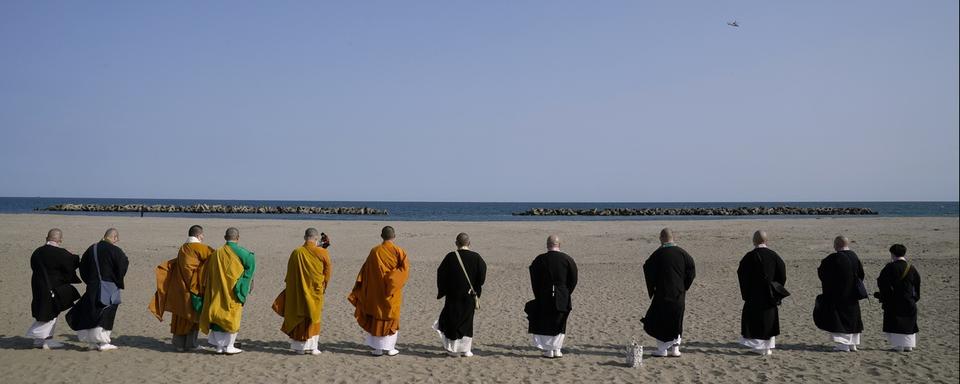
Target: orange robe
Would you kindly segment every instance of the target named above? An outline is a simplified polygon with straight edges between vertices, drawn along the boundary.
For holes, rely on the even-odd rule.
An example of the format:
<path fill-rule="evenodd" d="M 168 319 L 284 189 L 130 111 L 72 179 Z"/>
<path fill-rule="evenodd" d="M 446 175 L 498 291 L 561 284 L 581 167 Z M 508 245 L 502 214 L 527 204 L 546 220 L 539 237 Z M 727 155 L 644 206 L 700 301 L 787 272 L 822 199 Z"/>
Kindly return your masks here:
<path fill-rule="evenodd" d="M 371 335 L 379 337 L 392 335 L 399 330 L 402 290 L 409 276 L 409 263 L 405 251 L 391 241 L 386 241 L 371 250 L 356 279 L 355 285 L 347 300 L 355 306 L 355 317 L 359 325 Z"/>
<path fill-rule="evenodd" d="M 207 260 L 214 250 L 210 247 L 201 243 L 185 243 L 181 247 L 176 258 L 163 263 L 156 268 L 157 290 L 153 299 L 148 305 L 148 309 L 161 321 L 164 312 L 172 313 L 171 324 L 171 333 L 179 336 L 186 335 L 197 329 L 199 318 L 191 304 L 191 294 L 199 296 L 203 267 Z"/>
<path fill-rule="evenodd" d="M 284 291 L 274 304 L 275 310 L 285 318 L 280 329 L 294 340 L 304 341 L 319 334 L 324 300 L 324 294 L 332 273 L 332 269 L 328 251 L 308 241 L 301 247 L 293 251 L 288 261 L 287 272 L 285 279 L 286 286 Z"/>

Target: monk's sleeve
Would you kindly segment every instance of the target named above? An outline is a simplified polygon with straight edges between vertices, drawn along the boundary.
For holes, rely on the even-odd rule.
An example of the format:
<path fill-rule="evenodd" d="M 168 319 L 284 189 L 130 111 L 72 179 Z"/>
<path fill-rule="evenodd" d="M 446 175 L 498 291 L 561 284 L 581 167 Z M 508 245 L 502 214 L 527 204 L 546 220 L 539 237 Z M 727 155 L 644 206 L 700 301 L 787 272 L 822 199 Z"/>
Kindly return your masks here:
<path fill-rule="evenodd" d="M 437 288 L 437 299 L 440 299 L 447 295 L 447 277 L 446 268 L 449 258 L 449 253 L 441 262 L 437 269 L 437 276 L 436 280 Z"/>
<path fill-rule="evenodd" d="M 129 264 L 129 260 L 123 251 L 119 248 L 114 248 L 118 251 L 115 256 L 116 268 L 114 276 L 115 283 L 119 289 L 124 289 L 124 278 L 127 272 Z"/>
<path fill-rule="evenodd" d="M 386 280 L 386 293 L 388 297 L 396 295 L 404 286 L 409 276 L 409 262 L 407 256 L 404 251 L 401 250 L 399 254 L 398 266 L 392 271 L 389 272 Z"/>
<path fill-rule="evenodd" d="M 62 264 L 63 269 L 61 271 L 62 276 L 64 276 L 66 280 L 66 283 L 73 284 L 77 284 L 82 282 L 77 274 L 77 270 L 79 266 L 80 260 L 79 256 L 71 253 L 67 252 L 70 257 L 68 262 Z"/>
<path fill-rule="evenodd" d="M 696 275 L 695 264 L 693 258 L 689 254 L 684 251 L 683 256 L 685 260 L 685 279 L 684 283 L 685 287 L 685 290 L 689 290 L 694 280 Z"/>
<path fill-rule="evenodd" d="M 577 285 L 578 281 L 578 270 L 577 266 L 575 262 L 572 258 L 569 258 L 568 274 L 567 279 L 568 292 L 573 293 Z"/>
<path fill-rule="evenodd" d="M 234 292 L 238 300 L 242 304 L 244 304 L 251 287 L 251 283 L 255 269 L 255 260 L 254 253 L 249 251 L 244 248 L 239 246 L 235 246 L 231 243 L 232 248 L 238 256 L 243 267 L 244 271 L 234 287 Z"/>
<path fill-rule="evenodd" d="M 328 252 L 324 252 L 323 256 L 321 259 L 323 266 L 323 272 L 324 278 L 323 287 L 325 292 L 328 285 L 332 277 L 332 263 Z"/>
<path fill-rule="evenodd" d="M 482 292 L 482 287 L 485 283 L 486 269 L 486 265 L 483 259 L 481 257 L 478 262 L 477 275 L 475 279 L 474 286 L 476 293 L 479 298 Z"/>
<path fill-rule="evenodd" d="M 648 259 L 643 266 L 643 271 L 649 298 L 653 298 L 656 286 L 654 280 L 653 265 L 652 266 L 653 259 L 653 254 Z"/>
<path fill-rule="evenodd" d="M 921 277 L 918 271 L 916 271 L 916 268 L 913 268 L 912 274 L 915 276 L 915 282 L 914 286 L 915 292 L 914 291 L 915 297 L 915 301 L 919 301 L 920 299 L 921 283 Z"/>

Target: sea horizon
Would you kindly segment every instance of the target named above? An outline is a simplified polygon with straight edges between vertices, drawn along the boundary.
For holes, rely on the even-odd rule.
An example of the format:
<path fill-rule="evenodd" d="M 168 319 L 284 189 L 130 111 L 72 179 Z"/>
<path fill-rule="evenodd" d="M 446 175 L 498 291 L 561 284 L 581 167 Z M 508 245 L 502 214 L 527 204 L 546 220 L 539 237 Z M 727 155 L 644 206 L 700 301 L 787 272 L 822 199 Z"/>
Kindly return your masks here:
<path fill-rule="evenodd" d="M 876 217 L 949 217 L 960 216 L 960 202 L 954 201 L 789 201 L 637 202 L 470 202 L 444 201 L 350 201 L 259 199 L 192 199 L 124 198 L 49 197 L 0 197 L 0 213 L 22 214 L 27 213 L 106 216 L 139 216 L 134 212 L 46 212 L 39 209 L 58 204 L 109 204 L 182 205 L 207 204 L 262 206 L 366 207 L 386 210 L 389 214 L 376 216 L 362 215 L 269 214 L 147 213 L 149 217 L 188 217 L 317 220 L 433 221 L 567 221 L 670 220 L 737 219 L 761 218 L 770 219 L 824 217 L 840 217 L 836 216 L 796 215 L 770 216 L 573 216 L 516 216 L 512 213 L 538 208 L 602 209 L 607 208 L 729 208 L 762 206 L 767 207 L 789 206 L 798 207 L 849 207 L 868 208 L 877 212 Z"/>

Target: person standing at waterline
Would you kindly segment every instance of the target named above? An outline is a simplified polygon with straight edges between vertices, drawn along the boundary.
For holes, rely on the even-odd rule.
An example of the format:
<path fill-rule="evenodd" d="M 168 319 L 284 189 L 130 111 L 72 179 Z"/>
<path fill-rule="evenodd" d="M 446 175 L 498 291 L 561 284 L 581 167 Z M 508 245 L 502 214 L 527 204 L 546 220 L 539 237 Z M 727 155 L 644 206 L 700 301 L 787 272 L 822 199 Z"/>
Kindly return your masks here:
<path fill-rule="evenodd" d="M 381 232 L 382 243 L 371 249 L 357 276 L 353 289 L 347 299 L 355 308 L 355 317 L 359 325 L 365 332 L 365 344 L 372 348 L 371 353 L 375 356 L 395 356 L 400 352 L 395 348 L 399 330 L 403 288 L 409 277 L 409 262 L 405 251 L 394 243 L 396 236 L 394 228 L 386 225 Z"/>
<path fill-rule="evenodd" d="M 462 353 L 466 357 L 473 356 L 471 349 L 474 327 L 473 320 L 486 275 L 486 264 L 481 256 L 470 249 L 470 236 L 465 233 L 459 233 L 456 238 L 455 243 L 457 250 L 446 255 L 437 270 L 437 284 L 438 292 L 437 299 L 445 298 L 444 305 L 434 328 L 439 334 L 444 348 L 451 356 L 458 356 Z"/>
<path fill-rule="evenodd" d="M 741 261 L 737 272 L 740 290 L 744 305 L 742 310 L 740 343 L 750 348 L 761 355 L 771 355 L 776 343 L 776 336 L 780 334 L 778 309 L 779 297 L 771 297 L 776 294 L 771 287 L 774 282 L 783 287 L 786 279 L 785 266 L 781 257 L 775 252 L 767 247 L 767 234 L 763 231 L 756 231 L 753 236 L 754 249 L 746 254 Z"/>
<path fill-rule="evenodd" d="M 823 293 L 817 297 L 814 313 L 814 319 L 817 327 L 828 332 L 832 342 L 836 343 L 834 350 L 839 352 L 856 351 L 864 328 L 861 316 L 859 301 L 867 297 L 866 291 L 862 289 L 864 274 L 862 265 L 857 255 L 849 248 L 850 240 L 843 236 L 837 236 L 834 240 L 834 248 L 836 252 L 829 255 L 823 259 L 818 269 L 818 276 L 821 282 Z"/>
<path fill-rule="evenodd" d="M 685 307 L 685 295 L 691 286 L 695 276 L 695 266 L 693 258 L 675 243 L 672 230 L 664 227 L 659 236 L 661 245 L 644 263 L 643 270 L 649 296 L 652 300 L 645 317 L 641 320 L 644 324 L 644 331 L 657 340 L 657 349 L 652 355 L 660 357 L 679 357 Z"/>
<path fill-rule="evenodd" d="M 916 335 L 919 330 L 917 323 L 917 303 L 920 299 L 921 276 L 917 270 L 906 258 L 907 248 L 901 244 L 895 244 L 890 247 L 891 260 L 882 270 L 877 280 L 878 292 L 874 295 L 882 302 L 883 314 L 883 331 L 895 351 L 902 352 L 911 352 L 916 346 Z"/>
<path fill-rule="evenodd" d="M 79 341 L 89 344 L 89 348 L 104 351 L 118 349 L 111 342 L 111 335 L 120 300 L 120 292 L 124 287 L 124 280 L 129 264 L 128 258 L 116 244 L 120 241 L 118 229 L 110 228 L 105 233 L 102 240 L 90 246 L 81 258 L 79 269 L 81 279 L 86 283 L 86 291 L 77 303 L 66 315 L 66 319 L 71 328 L 77 332 Z M 103 290 L 112 284 L 113 295 Z"/>
<path fill-rule="evenodd" d="M 561 351 L 565 337 L 567 320 L 572 309 L 572 301 L 571 296 L 578 284 L 578 271 L 577 266 L 573 258 L 560 251 L 560 238 L 555 235 L 550 235 L 546 242 L 547 252 L 536 257 L 529 268 L 534 300 L 527 302 L 524 309 L 529 321 L 528 328 L 528 333 L 532 334 L 533 345 L 542 351 L 544 357 L 551 358 L 559 358 L 563 356 Z"/>
<path fill-rule="evenodd" d="M 55 228 L 48 231 L 45 244 L 34 251 L 30 259 L 30 265 L 32 270 L 31 285 L 32 294 L 31 313 L 35 320 L 26 333 L 26 337 L 34 339 L 33 345 L 37 348 L 47 349 L 60 348 L 63 344 L 53 339 L 57 318 L 65 306 L 72 305 L 72 301 L 78 299 L 79 293 L 70 285 L 82 282 L 76 273 L 80 260 L 78 256 L 62 248 L 62 233 L 60 229 Z"/>

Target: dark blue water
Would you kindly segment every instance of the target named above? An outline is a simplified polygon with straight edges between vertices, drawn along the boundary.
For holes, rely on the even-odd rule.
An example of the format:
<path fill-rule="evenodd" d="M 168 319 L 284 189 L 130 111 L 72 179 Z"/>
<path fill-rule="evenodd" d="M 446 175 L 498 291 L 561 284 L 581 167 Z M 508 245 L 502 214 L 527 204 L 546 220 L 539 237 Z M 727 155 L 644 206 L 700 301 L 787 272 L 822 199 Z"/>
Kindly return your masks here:
<path fill-rule="evenodd" d="M 547 217 L 515 216 L 511 213 L 536 208 L 659 208 L 733 207 L 748 206 L 848 207 L 861 207 L 870 208 L 878 212 L 879 216 L 892 217 L 916 216 L 921 217 L 957 217 L 960 211 L 959 202 L 707 202 L 685 203 L 532 203 L 410 202 L 354 202 L 330 201 L 232 200 L 151 199 L 59 198 L 40 198 L 0 197 L 0 213 L 31 213 L 89 215 L 138 216 L 138 213 L 99 213 L 35 212 L 35 209 L 64 203 L 99 204 L 166 204 L 177 205 L 210 204 L 270 206 L 322 206 L 329 207 L 346 206 L 385 209 L 390 213 L 386 216 L 313 215 L 259 214 L 215 214 L 147 213 L 149 217 L 214 217 L 316 220 L 437 221 L 545 221 L 568 220 L 586 221 L 724 219 L 716 216 L 602 217 Z M 765 219 L 797 217 L 793 216 L 761 216 Z M 741 216 L 732 218 L 750 218 Z"/>

